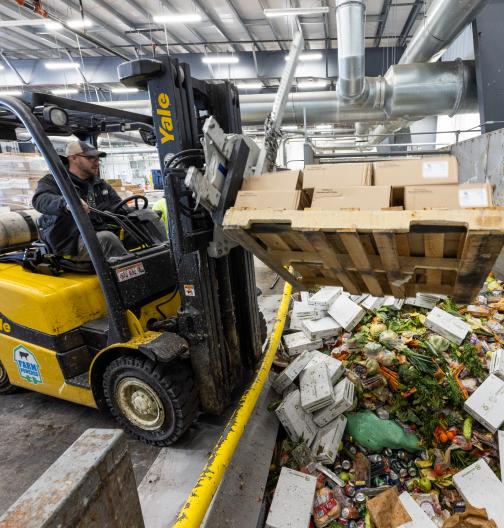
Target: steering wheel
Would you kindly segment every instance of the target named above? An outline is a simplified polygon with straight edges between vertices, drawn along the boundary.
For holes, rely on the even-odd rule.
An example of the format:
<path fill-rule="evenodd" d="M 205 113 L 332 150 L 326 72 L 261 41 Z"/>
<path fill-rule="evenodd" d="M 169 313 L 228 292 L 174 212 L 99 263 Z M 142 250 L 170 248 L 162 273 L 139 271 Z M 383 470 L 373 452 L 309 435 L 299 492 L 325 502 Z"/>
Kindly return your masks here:
<path fill-rule="evenodd" d="M 134 200 L 134 206 L 136 210 L 145 209 L 148 207 L 148 200 L 145 196 L 141 195 L 132 195 L 122 200 L 116 205 L 112 209 L 111 213 L 115 213 L 128 203 Z M 143 202 L 143 206 L 141 209 L 139 205 L 139 200 Z"/>

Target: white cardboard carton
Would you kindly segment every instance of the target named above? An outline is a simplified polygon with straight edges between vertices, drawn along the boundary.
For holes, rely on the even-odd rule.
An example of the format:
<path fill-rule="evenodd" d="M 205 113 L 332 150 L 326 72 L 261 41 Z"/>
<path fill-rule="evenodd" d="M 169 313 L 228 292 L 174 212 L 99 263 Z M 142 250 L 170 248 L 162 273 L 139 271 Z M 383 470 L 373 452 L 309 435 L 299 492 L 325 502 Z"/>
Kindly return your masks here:
<path fill-rule="evenodd" d="M 307 350 L 298 356 L 294 361 L 281 372 L 278 375 L 271 385 L 277 393 L 282 394 L 285 389 L 294 382 L 297 377 L 311 360 L 312 356 Z"/>
<path fill-rule="evenodd" d="M 499 454 L 501 473 L 501 480 L 504 484 L 504 471 L 502 471 L 502 468 L 504 468 L 504 431 L 499 430 L 498 433 L 498 444 Z"/>
<path fill-rule="evenodd" d="M 337 454 L 347 423 L 347 418 L 342 415 L 335 420 L 318 431 L 316 438 L 312 447 L 312 451 L 317 460 L 325 464 L 334 464 Z"/>
<path fill-rule="evenodd" d="M 308 291 L 302 291 L 301 293 L 300 291 L 301 302 L 306 303 L 308 303 L 309 300 L 311 295 L 310 294 Z"/>
<path fill-rule="evenodd" d="M 401 310 L 401 309 L 404 304 L 405 300 L 403 299 L 398 299 L 392 296 L 386 296 L 385 299 L 383 306 L 386 307 L 390 308 L 394 310 Z"/>
<path fill-rule="evenodd" d="M 428 328 L 449 340 L 459 345 L 462 343 L 470 329 L 469 325 L 468 325 L 460 319 L 436 307 L 428 314 L 425 324 Z"/>
<path fill-rule="evenodd" d="M 302 330 L 307 338 L 311 340 L 334 337 L 340 334 L 343 328 L 330 316 L 327 316 L 321 319 L 315 320 L 306 319 L 301 321 Z"/>
<path fill-rule="evenodd" d="M 466 401 L 463 408 L 476 419 L 480 423 L 494 434 L 504 422 L 504 381 L 499 378 L 494 374 L 490 374 L 489 376 Z"/>
<path fill-rule="evenodd" d="M 313 506 L 313 502 L 316 488 L 316 478 L 312 476 L 284 467 L 283 466 L 279 477 L 270 509 L 266 522 L 266 528 L 307 528 L 309 525 Z"/>
<path fill-rule="evenodd" d="M 334 402 L 334 391 L 326 363 L 317 363 L 309 368 L 304 370 L 303 375 L 300 379 L 301 405 L 304 411 L 312 413 Z"/>
<path fill-rule="evenodd" d="M 492 356 L 490 366 L 490 373 L 495 375 L 504 380 L 504 349 L 498 348 L 500 349 L 495 350 Z"/>
<path fill-rule="evenodd" d="M 368 296 L 369 298 L 369 294 L 361 294 L 359 295 L 350 295 L 350 299 L 354 302 L 358 304 L 361 304 Z"/>
<path fill-rule="evenodd" d="M 291 315 L 289 329 L 293 330 L 302 331 L 301 322 L 302 320 L 297 317 L 298 316 Z"/>
<path fill-rule="evenodd" d="M 481 459 L 453 476 L 453 481 L 455 486 L 466 502 L 477 508 L 485 508 L 487 512 L 489 519 L 494 520 L 499 528 L 504 528 L 504 484 L 499 480 L 485 461 Z"/>
<path fill-rule="evenodd" d="M 315 350 L 321 347 L 323 343 L 321 339 L 311 340 L 305 336 L 304 332 L 299 332 L 291 334 L 285 335 L 283 338 L 286 350 L 289 356 L 294 356 L 299 354 L 304 351 L 310 351 Z"/>
<path fill-rule="evenodd" d="M 315 308 L 306 302 L 307 303 L 303 302 L 293 301 L 292 316 L 295 316 L 300 319 L 310 319 L 314 318 L 316 312 Z"/>
<path fill-rule="evenodd" d="M 316 412 L 313 417 L 313 421 L 320 427 L 327 425 L 339 416 L 353 407 L 354 403 L 355 385 L 347 378 L 343 378 L 336 386 L 334 390 L 334 403 Z"/>
<path fill-rule="evenodd" d="M 328 311 L 329 315 L 341 326 L 347 331 L 351 331 L 360 321 L 365 314 L 365 311 L 362 307 L 355 303 L 349 298 L 345 296 L 339 296 L 336 300 L 330 307 Z"/>
<path fill-rule="evenodd" d="M 296 390 L 287 395 L 287 396 L 277 408 L 275 411 L 280 422 L 281 422 L 289 437 L 292 441 L 297 442 L 304 439 L 309 447 L 316 436 L 317 428 L 310 414 L 306 413 L 301 406 L 301 398 L 300 391 Z"/>
<path fill-rule="evenodd" d="M 421 508 L 413 498 L 405 490 L 399 497 L 399 499 L 404 508 L 412 519 L 412 521 L 402 525 L 400 528 L 436 528 L 436 526 L 431 520 L 428 516 Z"/>
<path fill-rule="evenodd" d="M 300 375 L 300 379 L 302 378 L 306 370 L 317 363 L 325 363 L 327 366 L 331 380 L 333 385 L 340 379 L 343 374 L 345 370 L 342 362 L 328 355 L 318 351 L 312 351 L 312 358 L 303 371 Z"/>
<path fill-rule="evenodd" d="M 343 291 L 343 287 L 322 287 L 318 292 L 311 296 L 308 302 L 312 305 L 320 309 L 327 310 L 332 303 L 340 296 Z"/>
<path fill-rule="evenodd" d="M 371 295 L 370 295 L 360 303 L 361 306 L 367 310 L 371 311 L 372 310 L 377 310 L 381 307 L 382 307 L 385 301 L 384 297 L 375 297 Z"/>

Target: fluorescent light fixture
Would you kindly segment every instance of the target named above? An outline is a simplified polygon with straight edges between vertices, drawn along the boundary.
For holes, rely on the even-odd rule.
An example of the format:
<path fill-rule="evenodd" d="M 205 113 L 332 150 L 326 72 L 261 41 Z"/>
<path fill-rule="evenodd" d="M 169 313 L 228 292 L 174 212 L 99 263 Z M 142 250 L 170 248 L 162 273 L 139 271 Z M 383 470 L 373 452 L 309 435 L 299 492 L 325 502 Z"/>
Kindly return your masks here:
<path fill-rule="evenodd" d="M 180 23 L 184 24 L 189 23 L 195 23 L 203 21 L 201 15 L 194 13 L 181 14 L 171 13 L 173 14 L 159 15 L 153 17 L 153 21 L 157 23 L 168 24 L 173 24 Z"/>
<path fill-rule="evenodd" d="M 297 88 L 300 89 L 315 89 L 322 88 L 326 87 L 329 83 L 331 81 L 325 80 L 318 80 L 316 81 L 302 81 L 297 83 Z"/>
<path fill-rule="evenodd" d="M 329 124 L 323 124 L 315 126 L 316 130 L 332 130 L 333 128 L 333 126 Z"/>
<path fill-rule="evenodd" d="M 304 62 L 317 61 L 322 59 L 323 57 L 322 53 L 301 53 L 299 57 L 299 61 Z M 288 59 L 288 55 L 286 55 L 285 58 L 286 62 Z"/>
<path fill-rule="evenodd" d="M 54 61 L 56 62 L 45 62 L 44 64 L 46 69 L 53 70 L 79 69 L 80 67 L 80 63 L 74 62 L 58 62 Z"/>
<path fill-rule="evenodd" d="M 71 95 L 78 94 L 79 90 L 75 88 L 57 88 L 52 90 L 52 94 L 55 95 Z"/>
<path fill-rule="evenodd" d="M 20 90 L 8 90 L 6 91 L 0 91 L 0 96 L 18 96 L 22 95 L 22 91 Z"/>
<path fill-rule="evenodd" d="M 263 11 L 265 16 L 269 18 L 285 16 L 296 16 L 311 15 L 324 14 L 329 13 L 329 7 L 306 7 L 296 8 L 264 9 Z"/>
<path fill-rule="evenodd" d="M 263 89 L 264 87 L 262 83 L 240 83 L 235 86 L 240 90 L 254 90 Z"/>
<path fill-rule="evenodd" d="M 61 30 L 63 29 L 63 25 L 61 23 L 53 21 L 49 21 L 45 23 L 45 28 L 49 31 L 54 31 Z"/>
<path fill-rule="evenodd" d="M 139 92 L 139 89 L 134 87 L 115 87 L 117 88 L 112 88 L 111 91 L 112 93 L 121 94 L 135 93 Z"/>
<path fill-rule="evenodd" d="M 298 126 L 296 125 L 285 125 L 287 126 L 282 126 L 281 129 L 285 131 L 294 131 L 298 130 Z"/>
<path fill-rule="evenodd" d="M 80 19 L 74 19 L 67 22 L 68 27 L 75 29 L 91 27 L 93 24 L 93 22 L 87 19 L 83 20 L 79 18 Z"/>
<path fill-rule="evenodd" d="M 235 56 L 227 55 L 216 55 L 212 56 L 206 56 L 201 59 L 204 64 L 235 64 L 239 62 L 239 58 Z"/>
<path fill-rule="evenodd" d="M 4 70 L 6 68 L 4 66 L 0 64 L 0 70 Z"/>

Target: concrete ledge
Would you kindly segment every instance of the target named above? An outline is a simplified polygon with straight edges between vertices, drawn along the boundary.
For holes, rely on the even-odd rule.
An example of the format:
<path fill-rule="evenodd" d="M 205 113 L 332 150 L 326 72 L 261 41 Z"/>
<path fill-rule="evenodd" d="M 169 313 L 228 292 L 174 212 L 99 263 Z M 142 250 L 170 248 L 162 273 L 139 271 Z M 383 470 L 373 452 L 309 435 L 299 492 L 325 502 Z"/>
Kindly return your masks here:
<path fill-rule="evenodd" d="M 121 527 L 136 528 L 144 527 L 132 466 L 123 432 L 115 429 L 88 429 L 16 502 L 0 519 L 0 528 L 117 528 Z"/>

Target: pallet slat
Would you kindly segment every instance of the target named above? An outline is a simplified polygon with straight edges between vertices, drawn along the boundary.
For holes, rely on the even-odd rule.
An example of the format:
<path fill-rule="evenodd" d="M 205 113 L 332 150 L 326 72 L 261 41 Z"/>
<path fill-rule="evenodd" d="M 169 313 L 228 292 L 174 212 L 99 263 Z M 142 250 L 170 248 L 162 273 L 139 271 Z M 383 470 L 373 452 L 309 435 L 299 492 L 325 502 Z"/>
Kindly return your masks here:
<path fill-rule="evenodd" d="M 447 294 L 453 296 L 456 301 L 468 303 L 476 296 L 504 245 L 504 208 L 486 208 L 486 209 L 402 211 L 289 211 L 229 209 L 224 220 L 225 232 L 299 289 L 325 285 L 341 285 L 352 294 L 370 293 L 376 296 L 391 295 L 398 297 L 413 296 L 418 292 Z M 290 275 L 284 268 L 291 264 L 296 276 Z"/>

